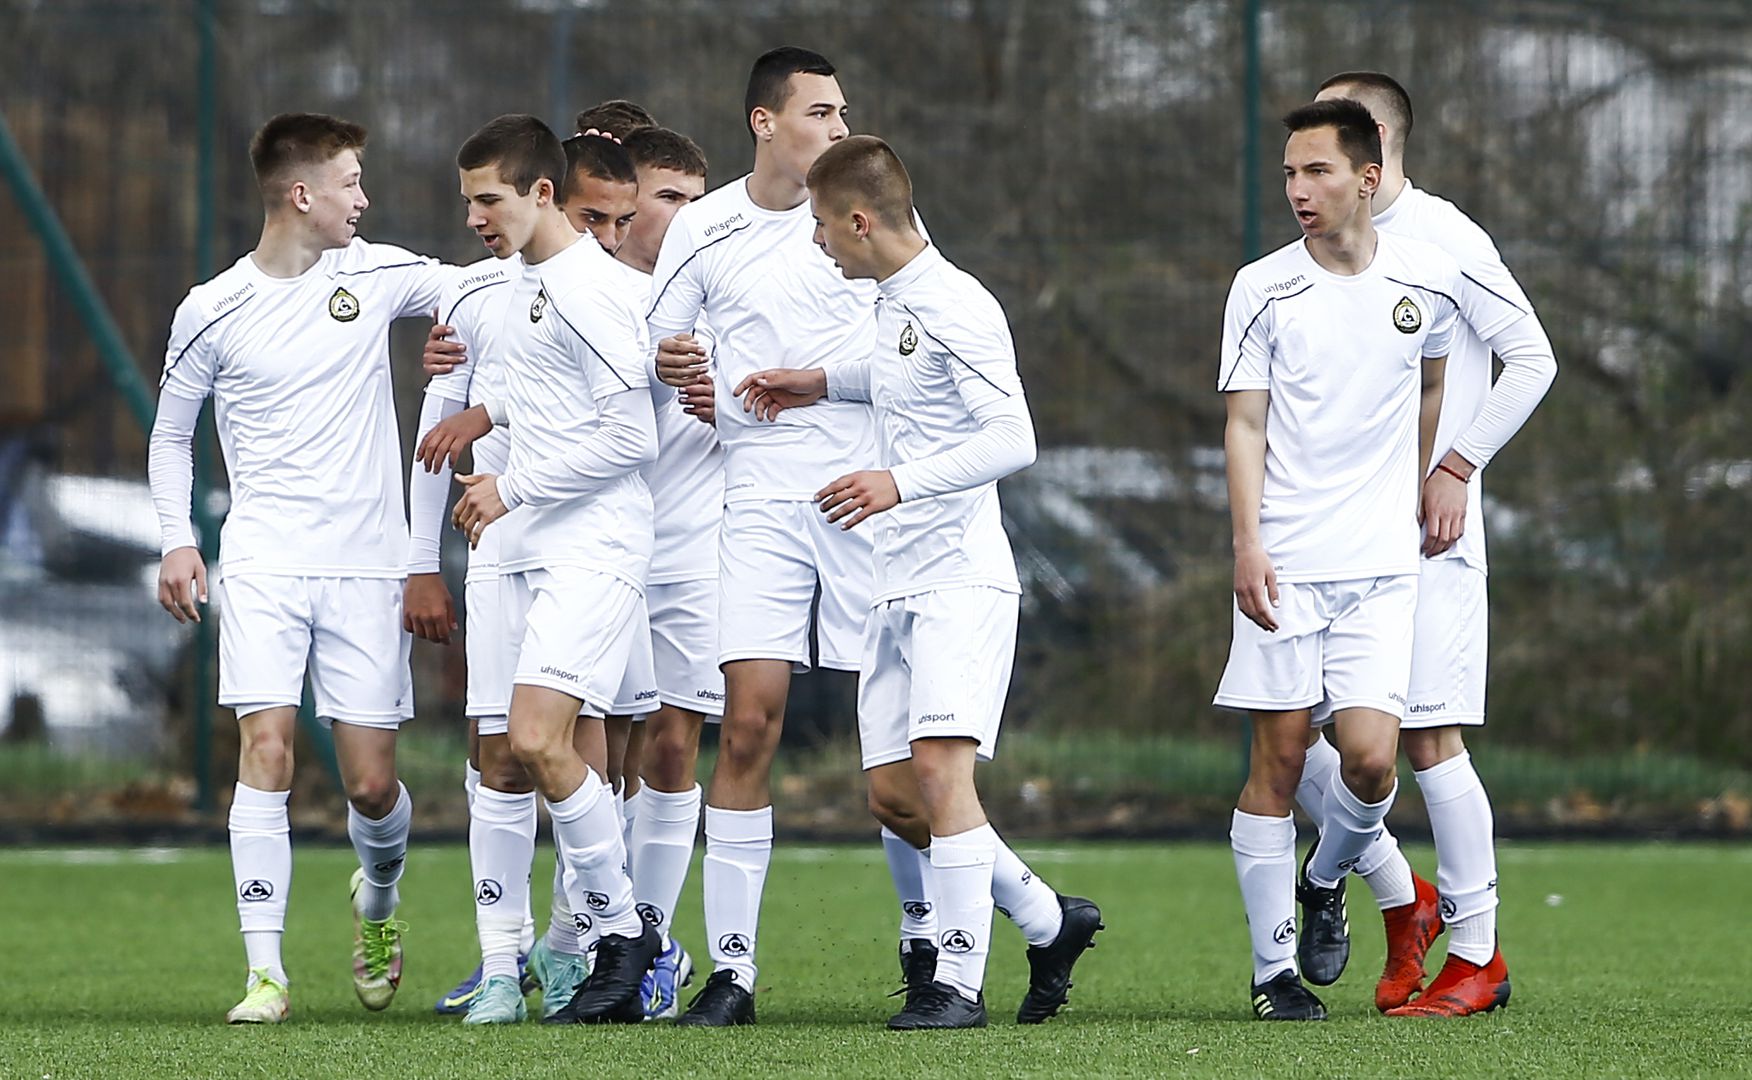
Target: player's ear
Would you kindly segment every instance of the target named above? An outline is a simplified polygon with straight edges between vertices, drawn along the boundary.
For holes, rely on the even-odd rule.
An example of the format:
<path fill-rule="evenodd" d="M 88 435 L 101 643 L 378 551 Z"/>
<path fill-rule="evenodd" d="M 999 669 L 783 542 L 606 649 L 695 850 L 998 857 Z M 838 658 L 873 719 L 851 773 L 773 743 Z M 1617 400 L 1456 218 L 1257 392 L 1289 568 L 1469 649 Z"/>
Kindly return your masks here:
<path fill-rule="evenodd" d="M 536 180 L 534 191 L 538 205 L 547 205 L 555 202 L 555 186 L 549 178 L 541 177 Z"/>
<path fill-rule="evenodd" d="M 750 112 L 749 124 L 757 139 L 761 141 L 769 141 L 773 136 L 773 124 L 771 112 L 765 106 L 757 106 Z"/>
<path fill-rule="evenodd" d="M 291 205 L 301 213 L 308 213 L 312 206 L 308 185 L 302 179 L 291 182 L 288 193 L 288 199 Z"/>
<path fill-rule="evenodd" d="M 871 230 L 871 217 L 867 212 L 860 210 L 853 210 L 851 214 L 855 233 L 861 240 L 867 238 Z"/>

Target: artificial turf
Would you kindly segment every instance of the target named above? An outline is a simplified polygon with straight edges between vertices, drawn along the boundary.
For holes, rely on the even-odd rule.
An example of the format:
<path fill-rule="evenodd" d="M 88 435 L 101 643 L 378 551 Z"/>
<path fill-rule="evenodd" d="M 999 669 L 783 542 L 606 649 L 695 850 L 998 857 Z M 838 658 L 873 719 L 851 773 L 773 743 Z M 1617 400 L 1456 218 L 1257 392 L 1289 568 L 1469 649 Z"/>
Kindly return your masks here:
<path fill-rule="evenodd" d="M 0 1076 L 61 1079 L 77 1077 L 488 1077 L 852 1075 L 870 1077 L 965 1075 L 1104 1075 L 1474 1077 L 1752 1075 L 1752 940 L 1746 932 L 1752 883 L 1752 848 L 1712 844 L 1504 844 L 1501 931 L 1515 990 L 1508 1009 L 1459 1022 L 1386 1020 L 1373 1012 L 1372 991 L 1383 948 L 1368 890 L 1352 879 L 1353 961 L 1341 983 L 1322 992 L 1333 1018 L 1324 1024 L 1264 1024 L 1249 1019 L 1247 941 L 1227 848 L 1206 843 L 1019 846 L 1024 857 L 1060 890 L 1092 896 L 1104 907 L 1108 929 L 1078 967 L 1071 1009 L 1040 1028 L 1012 1022 L 1027 974 L 1019 934 L 998 925 L 987 986 L 993 1026 L 981 1031 L 894 1035 L 881 1026 L 896 1006 L 895 906 L 879 845 L 806 847 L 780 841 L 765 895 L 757 1028 L 722 1031 L 637 1027 L 470 1029 L 431 1012 L 431 1004 L 477 961 L 466 850 L 456 845 L 415 847 L 403 885 L 407 959 L 400 996 L 386 1013 L 364 1013 L 349 982 L 351 850 L 305 846 L 297 852 L 286 945 L 294 1019 L 279 1028 L 227 1028 L 221 1018 L 241 993 L 243 969 L 227 854 L 223 849 L 0 851 L 4 992 L 0 994 Z M 681 905 L 678 936 L 705 966 L 697 866 Z M 1412 849 L 1413 864 L 1431 874 L 1429 850 Z M 545 884 L 551 856 L 542 850 L 534 878 Z"/>

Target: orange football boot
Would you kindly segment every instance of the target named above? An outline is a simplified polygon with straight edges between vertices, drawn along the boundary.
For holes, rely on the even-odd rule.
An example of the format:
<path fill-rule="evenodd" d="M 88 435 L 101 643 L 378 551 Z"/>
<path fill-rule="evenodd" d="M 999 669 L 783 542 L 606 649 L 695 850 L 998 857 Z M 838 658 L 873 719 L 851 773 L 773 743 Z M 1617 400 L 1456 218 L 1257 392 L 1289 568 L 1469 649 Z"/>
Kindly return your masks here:
<path fill-rule="evenodd" d="M 1413 873 L 1415 898 L 1411 903 L 1383 910 L 1387 948 L 1386 965 L 1376 987 L 1375 1002 L 1377 1009 L 1384 1013 L 1407 1003 L 1424 986 L 1426 954 L 1443 929 L 1438 892 L 1435 886 Z"/>
<path fill-rule="evenodd" d="M 1410 1003 L 1391 1010 L 1386 1015 L 1396 1017 L 1461 1017 L 1489 1011 L 1509 1003 L 1511 988 L 1508 972 L 1499 947 L 1488 964 L 1481 967 L 1452 954 L 1430 987 Z"/>

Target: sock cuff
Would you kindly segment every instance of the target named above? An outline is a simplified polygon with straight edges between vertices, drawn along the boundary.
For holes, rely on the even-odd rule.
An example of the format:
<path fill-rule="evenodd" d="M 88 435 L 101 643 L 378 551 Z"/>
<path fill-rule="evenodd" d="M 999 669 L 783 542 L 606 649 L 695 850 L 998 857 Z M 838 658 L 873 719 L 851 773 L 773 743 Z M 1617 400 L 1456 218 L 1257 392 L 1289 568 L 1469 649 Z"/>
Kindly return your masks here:
<path fill-rule="evenodd" d="M 369 819 L 349 803 L 348 808 L 349 831 L 358 833 L 370 839 L 388 838 L 406 830 L 411 819 L 411 797 L 405 786 L 398 781 L 398 796 L 390 811 L 381 819 Z"/>
<path fill-rule="evenodd" d="M 685 792 L 666 792 L 648 787 L 641 788 L 639 815 L 655 821 L 676 822 L 698 820 L 702 798 L 702 789 L 696 785 Z"/>
<path fill-rule="evenodd" d="M 241 782 L 235 783 L 232 810 L 249 809 L 268 810 L 286 808 L 289 802 L 290 791 L 269 791 L 253 788 Z"/>
<path fill-rule="evenodd" d="M 934 870 L 960 867 L 993 865 L 996 861 L 997 833 L 988 823 L 973 829 L 949 836 L 932 836 L 930 861 Z"/>
<path fill-rule="evenodd" d="M 1397 779 L 1387 795 L 1377 803 L 1366 803 L 1347 787 L 1342 778 L 1334 784 L 1328 797 L 1337 800 L 1343 810 L 1354 817 L 1366 820 L 1378 820 L 1384 817 L 1393 804 L 1397 794 L 1398 784 Z"/>
<path fill-rule="evenodd" d="M 480 771 L 473 762 L 469 761 L 465 758 L 465 776 L 464 778 L 465 786 L 472 787 L 479 785 L 482 775 Z"/>
<path fill-rule="evenodd" d="M 473 816 L 482 821 L 504 822 L 519 821 L 536 813 L 536 792 L 513 793 L 482 786 L 477 789 Z"/>
<path fill-rule="evenodd" d="M 764 843 L 770 845 L 773 839 L 773 808 L 769 806 L 754 810 L 728 810 L 709 806 L 705 807 L 705 831 L 708 840 L 724 843 Z"/>
<path fill-rule="evenodd" d="M 568 824 L 580 820 L 591 811 L 604 796 L 607 786 L 599 781 L 593 772 L 587 772 L 584 780 L 572 794 L 559 801 L 546 801 L 550 816 L 554 821 Z"/>
<path fill-rule="evenodd" d="M 1294 855 L 1296 832 L 1294 816 L 1274 817 L 1249 814 L 1238 809 L 1233 812 L 1230 838 L 1233 850 L 1241 854 L 1258 858 L 1271 858 Z"/>
<path fill-rule="evenodd" d="M 1446 802 L 1466 794 L 1476 786 L 1481 786 L 1468 751 L 1463 752 L 1422 771 L 1414 772 L 1414 778 L 1423 794 L 1426 804 Z"/>

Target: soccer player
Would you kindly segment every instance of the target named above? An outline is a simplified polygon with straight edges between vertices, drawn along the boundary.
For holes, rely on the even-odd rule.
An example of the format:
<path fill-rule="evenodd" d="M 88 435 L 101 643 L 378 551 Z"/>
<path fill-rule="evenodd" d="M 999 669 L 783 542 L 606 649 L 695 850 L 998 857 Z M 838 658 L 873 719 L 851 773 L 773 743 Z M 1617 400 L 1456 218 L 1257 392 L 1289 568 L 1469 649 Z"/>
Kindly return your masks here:
<path fill-rule="evenodd" d="M 1408 680 L 1418 564 L 1417 490 L 1420 458 L 1431 445 L 1463 278 L 1450 258 L 1425 244 L 1375 234 L 1367 208 L 1382 174 L 1379 136 L 1365 107 L 1344 101 L 1307 105 L 1286 116 L 1285 190 L 1304 237 L 1237 272 L 1227 303 L 1218 387 L 1227 400 L 1225 444 L 1235 552 L 1233 641 L 1215 703 L 1252 712 L 1251 769 L 1233 817 L 1231 840 L 1253 947 L 1253 1008 L 1261 1020 L 1323 1020 L 1326 1011 L 1297 973 L 1294 939 L 1295 825 L 1291 811 L 1308 739 L 1311 706 L 1329 702 L 1342 764 L 1328 799 L 1323 851 L 1335 864 L 1360 855 L 1392 804 L 1397 730 Z"/>
<path fill-rule="evenodd" d="M 1376 993 L 1377 1007 L 1393 1016 L 1464 1016 L 1506 1004 L 1511 989 L 1496 930 L 1497 882 L 1490 803 L 1465 747 L 1462 728 L 1484 724 L 1488 646 L 1487 565 L 1482 510 L 1482 471 L 1531 414 L 1555 378 L 1556 360 L 1527 298 L 1485 231 L 1453 204 L 1414 186 L 1404 173 L 1404 153 L 1413 118 L 1411 100 L 1400 83 L 1379 72 L 1344 72 L 1325 81 L 1317 100 L 1344 98 L 1360 101 L 1375 118 L 1384 152 L 1382 179 L 1371 202 L 1374 226 L 1383 233 L 1428 241 L 1452 255 L 1468 279 L 1527 312 L 1512 340 L 1493 339 L 1505 368 L 1492 384 L 1491 348 L 1470 321 L 1463 322 L 1451 347 L 1434 450 L 1436 463 L 1424 482 L 1425 504 L 1438 510 L 1427 519 L 1459 533 L 1452 546 L 1422 561 L 1402 743 L 1427 806 L 1437 852 L 1438 887 L 1413 874 L 1390 833 L 1383 830 L 1356 868 L 1374 892 L 1387 926 L 1388 961 Z M 1342 881 L 1303 881 L 1309 899 L 1303 927 L 1317 918 L 1342 927 Z M 1329 788 L 1338 760 L 1329 742 L 1311 743 L 1303 776 L 1304 788 Z M 1445 925 L 1450 935 L 1447 963 L 1418 1001 L 1406 1003 L 1423 986 L 1425 953 Z"/>
<path fill-rule="evenodd" d="M 691 980 L 692 960 L 670 934 L 674 910 L 689 869 L 703 795 L 694 777 L 702 724 L 723 712 L 724 678 L 718 667 L 718 537 L 724 485 L 723 454 L 713 427 L 694 422 L 673 390 L 657 380 L 653 369 L 651 387 L 659 439 L 659 458 L 644 471 L 656 510 L 654 554 L 646 592 L 660 708 L 642 724 L 644 761 L 637 761 L 638 731 L 629 745 L 624 783 L 633 791 L 642 766 L 646 785 L 635 792 L 629 856 L 638 910 L 662 936 L 664 947 L 644 991 L 648 1018 L 674 1017 L 680 988 Z M 648 126 L 626 136 L 624 144 L 638 171 L 638 209 L 626 240 L 617 253 L 629 288 L 643 305 L 649 302 L 652 276 L 666 231 L 679 209 L 705 194 L 707 162 L 694 141 L 667 129 Z M 711 341 L 701 327 L 696 338 Z"/>
<path fill-rule="evenodd" d="M 159 600 L 180 621 L 200 618 L 209 583 L 190 521 L 193 434 L 202 401 L 211 394 L 230 480 L 231 502 L 213 583 L 220 613 L 220 705 L 236 710 L 240 732 L 239 778 L 230 814 L 232 860 L 249 973 L 245 998 L 226 1016 L 231 1023 L 277 1023 L 289 1017 L 289 981 L 280 952 L 292 866 L 287 808 L 297 710 L 308 670 L 319 718 L 331 725 L 349 807 L 347 828 L 361 863 L 352 880 L 355 990 L 367 1009 L 383 1010 L 394 998 L 402 970 L 401 925 L 395 917 L 412 807 L 395 769 L 396 730 L 412 713 L 409 642 L 400 617 L 407 545 L 387 337 L 389 322 L 433 310 L 449 272 L 431 259 L 357 237 L 357 223 L 369 204 L 361 184 L 362 126 L 320 114 L 281 114 L 268 121 L 251 141 L 251 160 L 265 207 L 257 248 L 183 300 L 173 321 L 149 457 L 150 483 L 164 541 Z"/>
<path fill-rule="evenodd" d="M 505 473 L 468 475 L 453 518 L 473 543 L 492 524 L 522 506 L 519 525 L 501 539 L 500 570 L 508 623 L 519 649 L 509 713 L 510 747 L 547 802 L 577 928 L 597 935 L 595 966 L 570 1001 L 544 1022 L 636 1022 L 644 1018 L 638 991 L 662 944 L 634 909 L 618 812 L 605 779 L 606 749 L 600 718 L 609 712 L 643 624 L 638 618 L 651 551 L 651 500 L 638 471 L 656 456 L 656 436 L 645 369 L 648 346 L 641 312 L 623 301 L 611 284 L 612 261 L 599 244 L 581 238 L 554 206 L 566 173 L 565 153 L 558 139 L 534 116 L 498 117 L 469 138 L 457 155 L 471 225 L 495 254 L 517 251 L 525 263 L 498 342 L 505 360 L 511 449 Z M 489 977 L 477 1009 L 492 995 L 506 997 Z M 512 1020 L 523 1010 L 520 994 L 511 1006 Z M 573 729 L 583 726 L 581 754 Z"/>
<path fill-rule="evenodd" d="M 833 404 L 788 415 L 778 424 L 762 425 L 719 401 L 717 430 L 725 451 L 725 503 L 719 551 L 720 652 L 727 696 L 717 763 L 706 799 L 704 885 L 708 947 L 717 969 L 678 1023 L 722 1027 L 754 1022 L 756 926 L 773 841 L 769 779 L 793 667 L 808 666 L 811 603 L 820 588 L 816 632 L 822 666 L 855 670 L 868 604 L 871 550 L 867 536 L 827 527 L 809 501 L 822 484 L 875 454 L 870 416 L 862 404 Z M 867 355 L 873 340 L 873 287 L 845 282 L 812 243 L 805 174 L 821 151 L 846 135 L 845 100 L 828 60 L 807 50 L 785 47 L 761 55 L 751 73 L 744 109 L 755 144 L 754 172 L 679 210 L 664 239 L 654 273 L 650 336 L 663 340 L 657 362 L 665 382 L 682 386 L 704 370 L 705 346 L 691 336 L 702 316 L 719 336 L 717 388 L 722 395 L 744 375 L 773 365 L 804 367 Z"/>
<path fill-rule="evenodd" d="M 1000 842 L 982 810 L 974 781 L 975 762 L 992 758 L 1013 663 L 1020 588 L 1001 518 L 996 481 L 1034 461 L 1035 440 L 1007 322 L 996 298 L 927 243 L 914 226 L 911 179 L 890 145 L 872 136 L 853 136 L 824 151 L 807 174 L 817 242 L 848 278 L 879 282 L 877 349 L 871 357 L 810 370 L 770 370 L 747 377 L 734 389 L 756 415 L 770 420 L 786 409 L 826 399 L 873 402 L 883 468 L 849 473 L 830 482 L 815 495 L 821 512 L 843 529 L 854 529 L 875 517 L 875 585 L 860 670 L 859 726 L 865 768 L 911 759 L 928 825 L 933 901 L 941 928 L 934 972 L 887 1024 L 896 1031 L 985 1026 L 983 983 L 993 910 L 993 868 Z"/>

